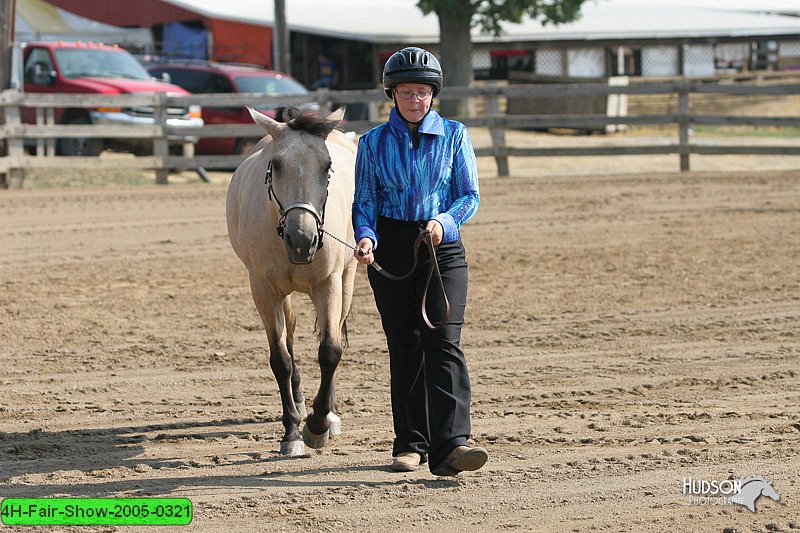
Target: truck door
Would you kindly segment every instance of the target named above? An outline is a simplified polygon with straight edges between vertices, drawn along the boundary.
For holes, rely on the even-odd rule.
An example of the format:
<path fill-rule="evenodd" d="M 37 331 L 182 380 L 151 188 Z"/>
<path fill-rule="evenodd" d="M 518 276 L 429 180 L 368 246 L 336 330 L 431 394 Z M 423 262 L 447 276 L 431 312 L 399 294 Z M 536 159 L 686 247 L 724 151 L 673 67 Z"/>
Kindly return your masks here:
<path fill-rule="evenodd" d="M 56 87 L 57 75 L 52 58 L 48 50 L 43 48 L 28 48 L 24 64 L 23 75 L 24 92 L 29 93 L 52 93 L 56 92 Z M 36 118 L 35 109 L 22 107 L 20 111 L 22 123 L 36 123 Z"/>

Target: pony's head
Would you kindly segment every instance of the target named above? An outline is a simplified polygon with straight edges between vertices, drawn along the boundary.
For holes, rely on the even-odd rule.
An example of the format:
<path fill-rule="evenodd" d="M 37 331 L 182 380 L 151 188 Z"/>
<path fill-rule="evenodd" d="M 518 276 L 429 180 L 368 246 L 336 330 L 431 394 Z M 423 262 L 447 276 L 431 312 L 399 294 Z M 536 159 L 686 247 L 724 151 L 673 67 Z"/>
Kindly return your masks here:
<path fill-rule="evenodd" d="M 340 123 L 344 115 L 344 107 L 325 117 L 307 115 L 294 108 L 279 108 L 275 120 L 248 107 L 254 122 L 262 127 L 272 138 L 271 149 L 263 151 L 268 155 L 265 184 L 269 189 L 269 199 L 277 205 L 280 217 L 277 230 L 285 245 L 289 260 L 295 264 L 307 264 L 312 261 L 316 252 L 322 245 L 322 229 L 332 162 L 325 141 L 330 132 Z"/>

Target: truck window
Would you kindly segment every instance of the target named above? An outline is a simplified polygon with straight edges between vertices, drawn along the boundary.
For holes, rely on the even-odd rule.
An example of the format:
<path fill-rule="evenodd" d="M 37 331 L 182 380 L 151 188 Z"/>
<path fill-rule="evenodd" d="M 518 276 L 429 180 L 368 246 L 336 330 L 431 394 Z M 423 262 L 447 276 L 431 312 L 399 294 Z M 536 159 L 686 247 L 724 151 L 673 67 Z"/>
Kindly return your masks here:
<path fill-rule="evenodd" d="M 301 84 L 291 78 L 280 77 L 250 76 L 234 76 L 234 81 L 242 93 L 262 93 L 270 96 L 274 96 L 292 94 L 305 94 L 308 92 Z"/>
<path fill-rule="evenodd" d="M 159 75 L 164 72 L 169 73 L 171 82 L 195 94 L 212 92 L 212 74 L 208 72 L 179 69 L 165 68 L 163 69 L 156 69 L 151 71 L 154 75 Z"/>
<path fill-rule="evenodd" d="M 215 93 L 231 93 L 235 92 L 232 83 L 226 77 L 217 75 L 213 77 L 212 84 L 210 92 Z"/>
<path fill-rule="evenodd" d="M 78 48 L 62 48 L 54 51 L 61 73 L 65 78 L 92 77 L 119 78 L 145 80 L 150 80 L 150 76 L 138 62 L 129 54 L 122 52 L 110 50 Z"/>
<path fill-rule="evenodd" d="M 50 55 L 46 49 L 34 48 L 29 54 L 25 63 L 24 74 L 24 81 L 27 83 L 42 85 L 45 80 L 53 70 L 53 64 Z"/>

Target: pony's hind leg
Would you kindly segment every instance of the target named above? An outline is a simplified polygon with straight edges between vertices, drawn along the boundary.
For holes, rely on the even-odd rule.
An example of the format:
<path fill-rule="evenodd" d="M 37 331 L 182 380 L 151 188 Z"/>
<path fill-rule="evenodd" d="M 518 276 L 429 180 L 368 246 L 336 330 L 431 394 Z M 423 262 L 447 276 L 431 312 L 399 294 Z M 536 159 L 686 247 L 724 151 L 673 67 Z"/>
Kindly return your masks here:
<path fill-rule="evenodd" d="M 296 323 L 296 317 L 293 310 L 291 295 L 283 299 L 283 309 L 285 318 L 286 330 L 286 340 L 287 350 L 291 358 L 292 368 L 291 379 L 292 389 L 292 393 L 296 408 L 300 414 L 301 420 L 306 418 L 307 414 L 304 397 L 301 388 L 301 379 L 298 366 L 297 367 L 293 349 L 293 339 Z"/>
<path fill-rule="evenodd" d="M 270 352 L 270 365 L 279 387 L 282 406 L 282 420 L 285 431 L 280 447 L 280 454 L 295 456 L 305 454 L 305 449 L 300 436 L 299 426 L 301 419 L 294 400 L 292 383 L 293 369 L 293 361 L 287 345 L 287 335 L 283 299 L 275 294 L 265 282 L 251 276 L 250 280 L 253 299 L 261 317 L 267 334 Z"/>
<path fill-rule="evenodd" d="M 354 287 L 354 282 L 357 272 L 358 262 L 353 258 L 346 265 L 342 275 L 342 302 L 341 317 L 339 327 L 340 333 L 345 330 L 345 321 L 350 312 L 352 304 Z"/>
<path fill-rule="evenodd" d="M 353 289 L 354 281 L 357 271 L 358 262 L 352 259 L 345 267 L 342 277 L 342 301 L 341 316 L 338 329 L 340 341 L 346 349 L 347 344 L 346 327 L 346 320 L 350 312 L 353 296 Z M 331 438 L 342 433 L 341 419 L 338 415 L 338 408 L 335 390 L 335 377 L 332 387 L 332 411 L 328 414 L 329 428 L 328 434 Z"/>
<path fill-rule="evenodd" d="M 338 332 L 340 340 L 340 344 L 343 343 L 345 348 L 347 347 L 346 320 L 350 312 L 353 298 L 353 289 L 358 263 L 355 259 L 351 259 L 346 265 L 342 275 L 342 303 L 340 320 L 338 326 Z M 335 378 L 334 378 L 331 395 L 332 401 L 332 410 L 328 415 L 329 429 L 328 433 L 331 438 L 342 433 L 341 419 L 338 415 L 338 408 L 335 390 Z"/>
<path fill-rule="evenodd" d="M 338 422 L 338 427 L 333 430 L 341 432 L 341 426 L 337 416 L 331 417 L 335 396 L 334 375 L 342 354 L 342 349 L 339 328 L 342 310 L 342 282 L 341 275 L 333 274 L 314 290 L 311 296 L 317 315 L 320 328 L 320 343 L 318 351 L 318 360 L 320 367 L 320 386 L 313 403 L 313 413 L 309 415 L 303 428 L 303 439 L 306 445 L 313 448 L 321 448 L 327 443 L 330 427 Z"/>

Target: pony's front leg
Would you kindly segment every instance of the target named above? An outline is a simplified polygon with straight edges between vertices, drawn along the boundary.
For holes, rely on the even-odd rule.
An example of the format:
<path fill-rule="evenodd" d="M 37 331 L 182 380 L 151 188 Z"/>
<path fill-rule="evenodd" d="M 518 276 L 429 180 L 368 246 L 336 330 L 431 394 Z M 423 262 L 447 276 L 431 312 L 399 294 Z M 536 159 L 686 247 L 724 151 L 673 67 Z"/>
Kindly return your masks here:
<path fill-rule="evenodd" d="M 286 319 L 284 313 L 281 298 L 275 296 L 268 286 L 251 277 L 251 289 L 254 301 L 264 324 L 268 340 L 270 352 L 270 366 L 276 379 L 280 392 L 282 408 L 282 420 L 285 431 L 280 447 L 280 453 L 284 455 L 296 456 L 305 454 L 305 448 L 300 435 L 299 425 L 301 421 L 301 417 L 296 406 L 292 383 L 293 369 L 293 359 L 287 345 Z"/>
<path fill-rule="evenodd" d="M 335 372 L 342 354 L 340 321 L 342 310 L 342 282 L 341 275 L 333 274 L 322 284 L 313 291 L 312 296 L 320 327 L 320 343 L 318 351 L 318 360 L 320 367 L 320 386 L 313 403 L 313 412 L 307 419 L 303 431 L 303 440 L 307 446 L 317 449 L 323 447 L 327 442 L 329 433 L 339 434 L 341 426 L 337 416 L 333 413 L 335 397 Z"/>
<path fill-rule="evenodd" d="M 301 421 L 301 417 L 294 400 L 291 383 L 292 373 L 292 363 L 291 356 L 280 338 L 274 340 L 270 337 L 270 365 L 279 387 L 282 406 L 282 421 L 285 431 L 280 446 L 280 454 L 285 455 L 296 456 L 305 454 L 305 449 L 300 436 L 299 426 Z"/>
<path fill-rule="evenodd" d="M 291 380 L 294 402 L 302 421 L 307 415 L 304 397 L 301 388 L 301 379 L 299 370 L 294 356 L 293 345 L 293 341 L 296 322 L 296 318 L 292 306 L 291 294 L 285 298 L 283 302 L 284 320 L 286 327 L 286 346 L 292 362 L 292 376 Z"/>

